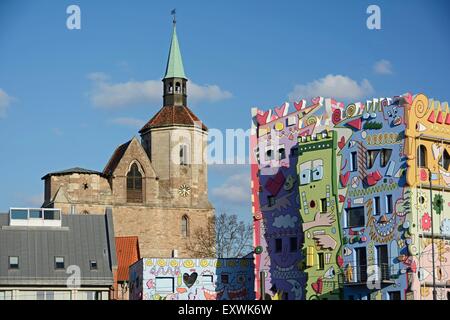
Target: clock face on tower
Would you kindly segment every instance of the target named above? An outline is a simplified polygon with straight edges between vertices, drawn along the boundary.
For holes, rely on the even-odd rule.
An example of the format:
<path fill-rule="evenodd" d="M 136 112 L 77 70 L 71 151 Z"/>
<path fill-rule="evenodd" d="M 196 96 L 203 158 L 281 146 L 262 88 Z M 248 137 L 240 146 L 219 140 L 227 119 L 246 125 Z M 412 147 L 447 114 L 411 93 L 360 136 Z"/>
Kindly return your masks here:
<path fill-rule="evenodd" d="M 191 188 L 187 185 L 184 184 L 179 187 L 178 192 L 182 197 L 186 197 L 190 194 Z"/>

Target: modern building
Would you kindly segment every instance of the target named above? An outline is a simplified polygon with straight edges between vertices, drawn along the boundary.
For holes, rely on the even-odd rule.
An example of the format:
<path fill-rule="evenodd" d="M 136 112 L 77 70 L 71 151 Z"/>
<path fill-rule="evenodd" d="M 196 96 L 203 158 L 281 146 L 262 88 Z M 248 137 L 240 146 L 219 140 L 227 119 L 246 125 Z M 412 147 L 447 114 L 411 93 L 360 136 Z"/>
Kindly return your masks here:
<path fill-rule="evenodd" d="M 0 214 L 0 300 L 107 300 L 112 296 L 113 276 L 117 268 L 117 263 L 115 247 L 113 219 L 110 212 L 103 215 L 62 215 L 60 209 L 11 209 L 9 213 Z"/>
<path fill-rule="evenodd" d="M 199 228 L 206 227 L 208 218 L 214 215 L 214 209 L 208 199 L 207 178 L 207 161 L 204 156 L 207 144 L 208 129 L 188 107 L 188 80 L 184 71 L 183 63 L 174 21 L 171 44 L 162 86 L 163 106 L 139 131 L 140 138 L 134 137 L 117 148 L 102 171 L 75 168 L 48 173 L 43 178 L 45 185 L 44 208 L 60 208 L 63 214 L 89 214 L 102 213 L 110 207 L 113 212 L 115 231 L 116 236 L 137 236 L 139 240 L 140 252 L 145 256 L 171 257 L 176 252 L 179 257 L 189 257 L 189 237 Z"/>
<path fill-rule="evenodd" d="M 253 256 L 236 259 L 179 259 L 143 258 L 130 267 L 130 300 L 136 300 L 255 300 L 254 285 L 254 271 Z"/>
<path fill-rule="evenodd" d="M 330 99 L 317 98 L 309 104 L 304 100 L 294 104 L 295 111 L 288 113 L 289 104 L 285 103 L 274 110 L 263 111 L 252 108 L 253 122 L 250 139 L 251 149 L 255 151 L 251 156 L 252 198 L 253 205 L 256 281 L 255 286 L 257 299 L 271 299 L 276 296 L 286 300 L 316 299 L 321 296 L 330 299 L 340 299 L 342 291 L 341 270 L 342 258 L 339 253 L 341 246 L 338 214 L 343 206 L 337 200 L 339 196 L 337 185 L 335 168 L 340 166 L 341 158 L 337 157 L 336 134 L 331 131 L 334 126 L 332 119 L 333 109 L 338 107 L 338 102 Z"/>
<path fill-rule="evenodd" d="M 270 111 L 252 110 L 253 122 L 251 140 L 252 154 L 252 192 L 255 233 L 256 293 L 257 299 L 272 298 L 277 294 L 286 299 L 312 299 L 413 300 L 433 299 L 447 299 L 450 294 L 450 240 L 449 236 L 450 172 L 450 111 L 447 104 L 428 99 L 424 94 L 405 94 L 397 97 L 375 99 L 345 105 L 332 99 L 316 98 L 308 106 L 305 100 L 294 103 L 295 110 L 289 114 L 287 103 Z"/>

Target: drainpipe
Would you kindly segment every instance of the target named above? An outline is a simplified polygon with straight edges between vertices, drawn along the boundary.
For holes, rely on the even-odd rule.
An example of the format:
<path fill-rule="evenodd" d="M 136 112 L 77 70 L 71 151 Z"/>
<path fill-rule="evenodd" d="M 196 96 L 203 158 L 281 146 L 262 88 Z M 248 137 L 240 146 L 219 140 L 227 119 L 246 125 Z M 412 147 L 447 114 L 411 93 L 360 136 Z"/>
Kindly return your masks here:
<path fill-rule="evenodd" d="M 432 275 L 433 279 L 433 300 L 437 300 L 436 282 L 435 273 L 435 260 L 434 239 L 434 221 L 433 212 L 432 183 L 431 171 L 428 167 L 429 180 L 430 196 L 430 201 L 431 221 L 431 237 L 432 243 L 431 241 L 432 247 L 432 267 L 433 271 Z"/>
<path fill-rule="evenodd" d="M 265 300 L 265 273 L 266 272 L 262 271 L 260 273 L 260 298 L 261 300 Z"/>

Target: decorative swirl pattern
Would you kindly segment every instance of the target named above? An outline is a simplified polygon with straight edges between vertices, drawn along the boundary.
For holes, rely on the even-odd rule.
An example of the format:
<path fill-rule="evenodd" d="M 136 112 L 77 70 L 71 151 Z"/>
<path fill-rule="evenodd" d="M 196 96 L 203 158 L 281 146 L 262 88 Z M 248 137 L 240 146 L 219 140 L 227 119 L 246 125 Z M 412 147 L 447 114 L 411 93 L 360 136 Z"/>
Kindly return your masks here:
<path fill-rule="evenodd" d="M 356 114 L 357 110 L 356 105 L 352 103 L 353 104 L 349 104 L 346 109 L 346 116 L 348 117 L 352 117 Z"/>
<path fill-rule="evenodd" d="M 427 112 L 429 107 L 428 98 L 423 94 L 418 94 L 415 98 L 412 104 L 412 109 L 415 111 L 416 117 L 420 119 L 424 117 Z"/>
<path fill-rule="evenodd" d="M 332 123 L 335 125 L 341 122 L 342 118 L 342 114 L 340 109 L 336 109 L 333 111 L 332 118 Z"/>
<path fill-rule="evenodd" d="M 306 124 L 309 125 L 313 125 L 317 123 L 317 118 L 314 116 L 309 117 L 306 121 Z"/>

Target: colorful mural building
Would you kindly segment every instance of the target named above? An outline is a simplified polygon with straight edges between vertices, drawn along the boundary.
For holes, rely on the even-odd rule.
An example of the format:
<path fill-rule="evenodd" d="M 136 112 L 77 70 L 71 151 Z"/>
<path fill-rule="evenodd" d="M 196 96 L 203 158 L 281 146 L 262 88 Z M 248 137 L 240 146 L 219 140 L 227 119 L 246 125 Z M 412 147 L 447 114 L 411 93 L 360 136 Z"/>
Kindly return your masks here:
<path fill-rule="evenodd" d="M 254 220 L 255 272 L 256 299 L 307 299 L 418 300 L 432 299 L 434 293 L 437 299 L 448 299 L 450 290 L 450 111 L 447 103 L 440 103 L 420 94 L 414 96 L 408 93 L 400 96 L 375 99 L 346 105 L 333 99 L 315 98 L 309 104 L 305 99 L 294 103 L 294 110 L 289 114 L 287 103 L 268 111 L 252 108 L 251 152 L 252 208 Z"/>
<path fill-rule="evenodd" d="M 130 300 L 251 300 L 255 300 L 254 283 L 254 266 L 252 257 L 235 259 L 189 259 L 171 258 L 167 259 L 157 258 L 145 258 L 141 259 L 130 267 Z"/>

